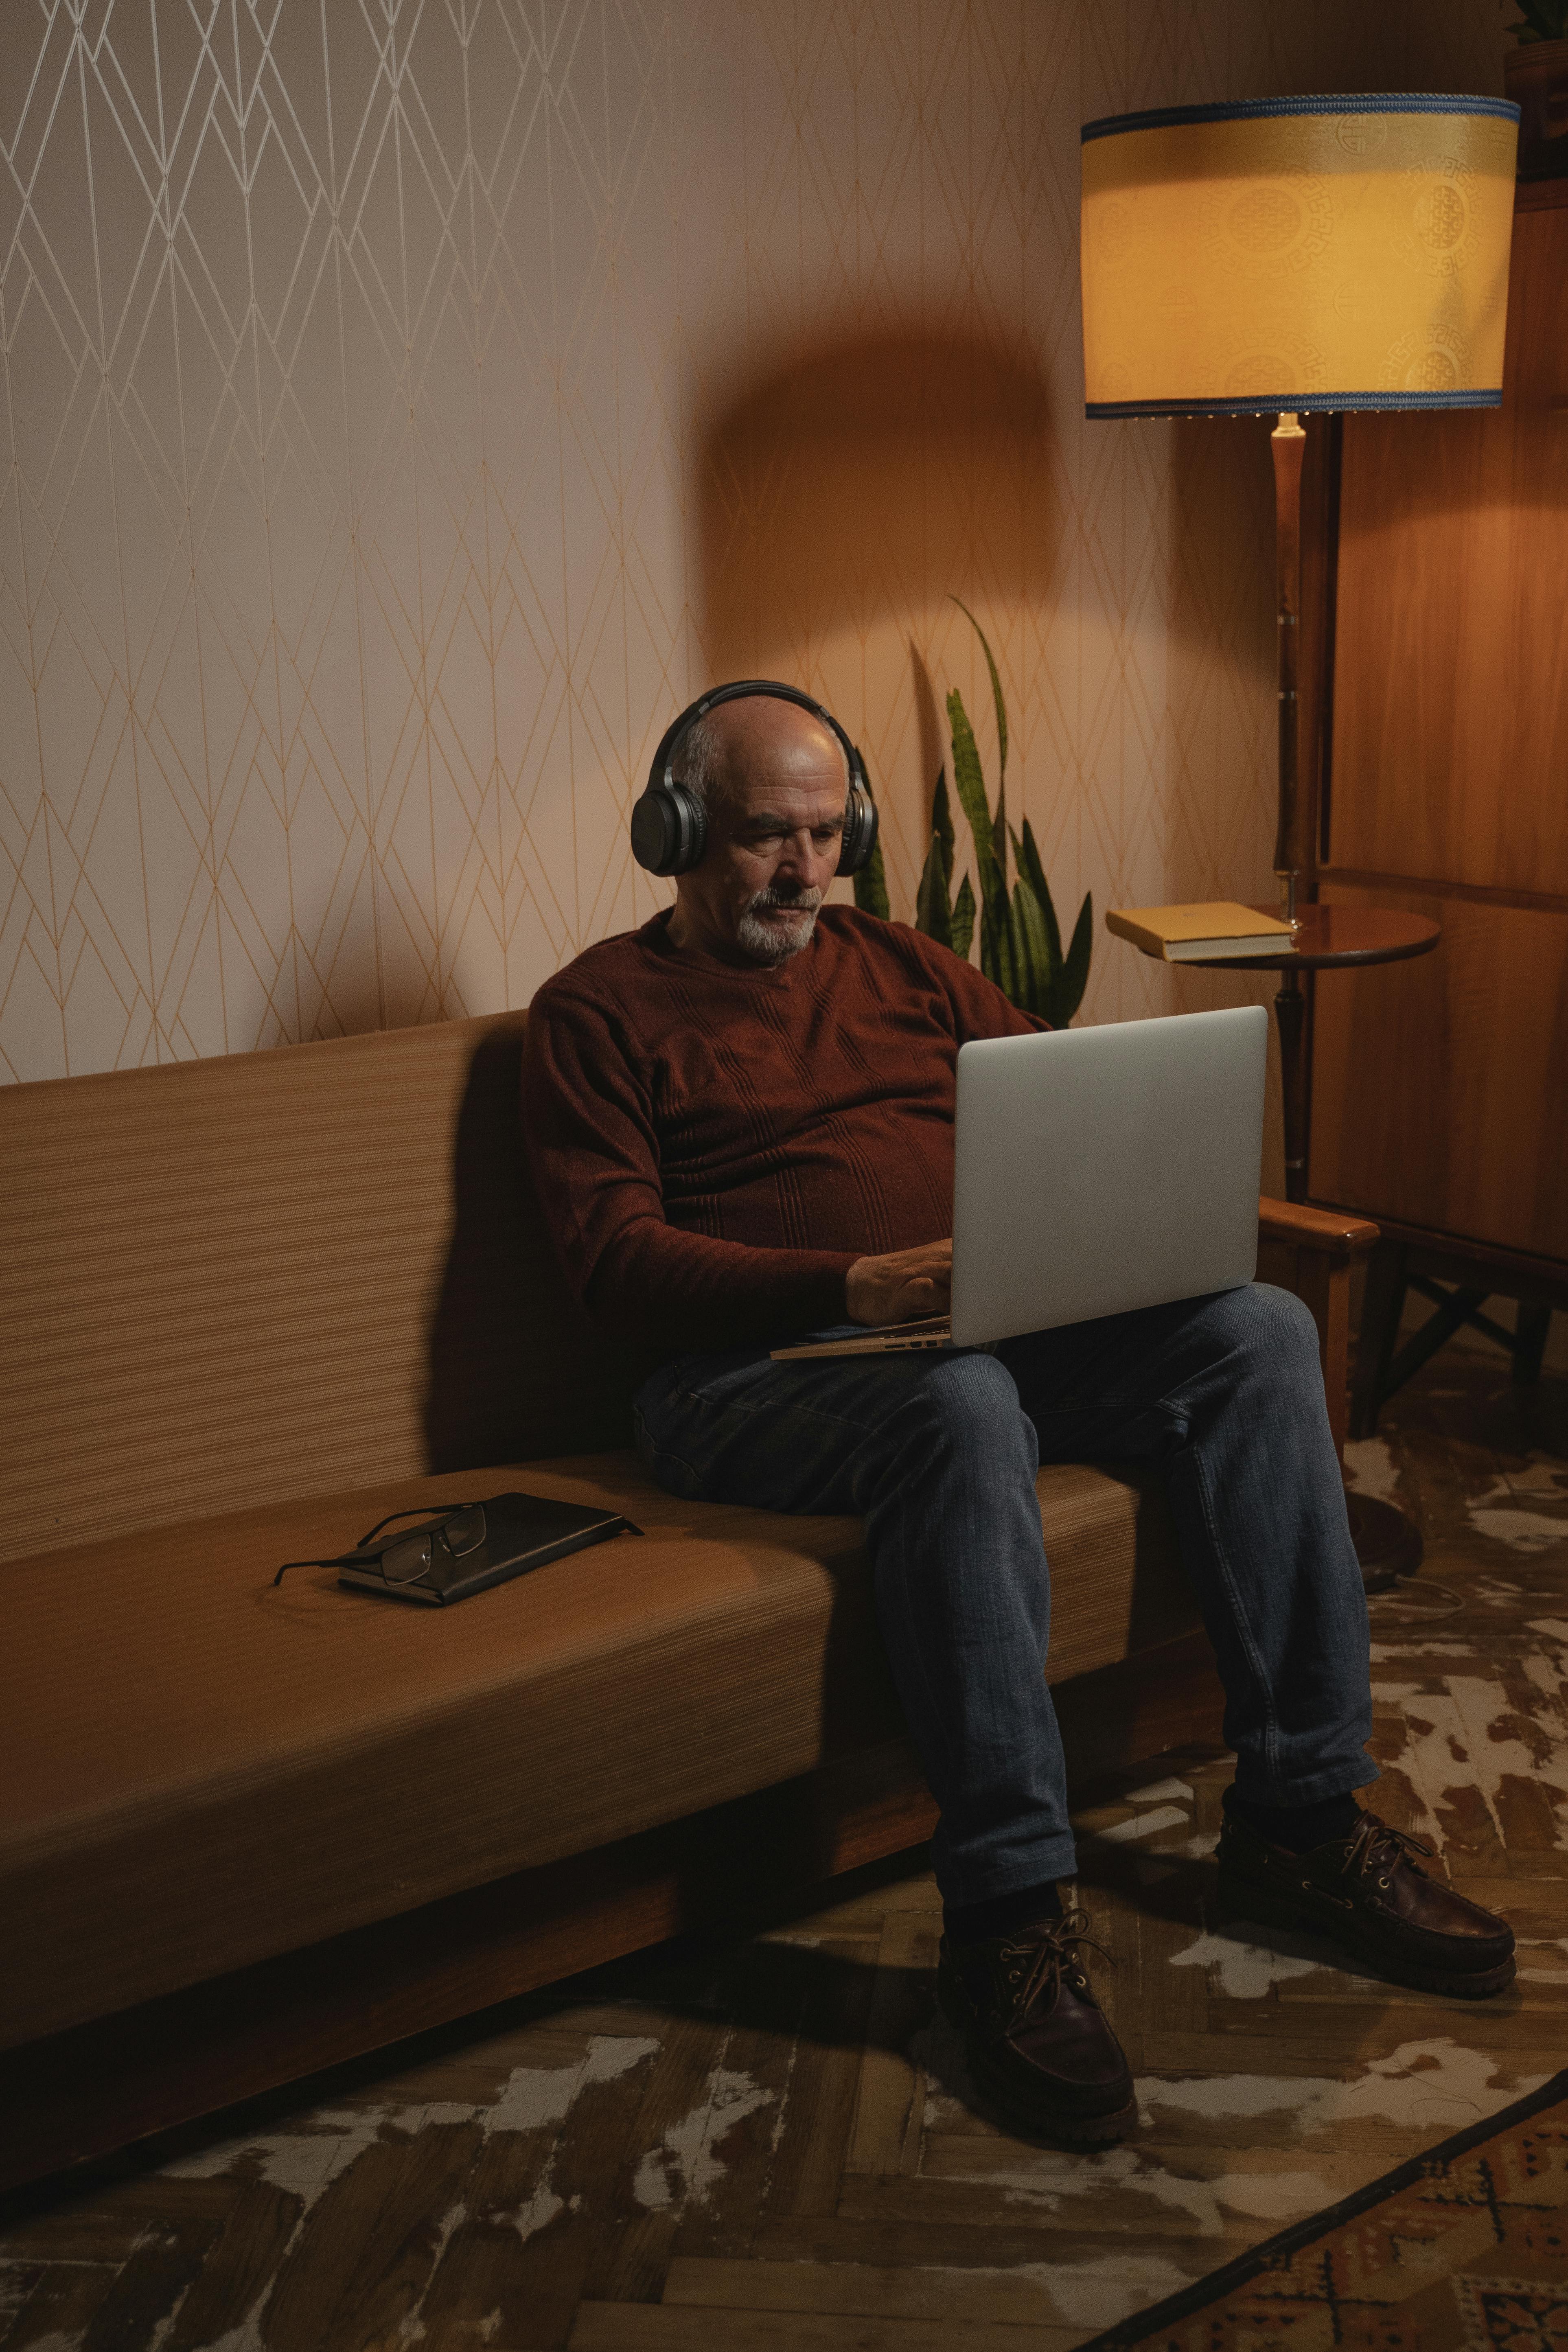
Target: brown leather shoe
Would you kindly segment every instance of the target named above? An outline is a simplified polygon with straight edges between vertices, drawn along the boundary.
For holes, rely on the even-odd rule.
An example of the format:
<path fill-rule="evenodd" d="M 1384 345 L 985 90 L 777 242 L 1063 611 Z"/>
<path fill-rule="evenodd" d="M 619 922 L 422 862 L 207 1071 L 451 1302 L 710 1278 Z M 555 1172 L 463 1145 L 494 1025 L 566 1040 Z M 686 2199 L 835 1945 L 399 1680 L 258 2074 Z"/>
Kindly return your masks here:
<path fill-rule="evenodd" d="M 938 1997 L 950 2022 L 964 2031 L 968 2061 L 978 2081 L 1010 2112 L 1042 2135 L 1073 2147 L 1100 2147 L 1123 2138 L 1137 2119 L 1132 2081 L 1122 2053 L 1095 1999 L 1077 1952 L 1090 1923 L 1081 1911 L 995 1937 L 958 1947 L 942 1938 L 938 1978 Z"/>
<path fill-rule="evenodd" d="M 1226 1912 L 1267 1925 L 1307 1927 L 1325 1934 L 1386 1977 L 1424 1990 L 1478 1998 L 1501 1990 L 1514 1979 L 1514 1937 L 1507 1923 L 1427 1875 L 1412 1857 L 1434 1852 L 1426 1843 L 1391 1828 L 1364 1808 L 1352 1834 L 1298 1854 L 1268 1842 L 1245 1822 L 1226 1814 L 1218 1848 L 1220 1902 Z"/>

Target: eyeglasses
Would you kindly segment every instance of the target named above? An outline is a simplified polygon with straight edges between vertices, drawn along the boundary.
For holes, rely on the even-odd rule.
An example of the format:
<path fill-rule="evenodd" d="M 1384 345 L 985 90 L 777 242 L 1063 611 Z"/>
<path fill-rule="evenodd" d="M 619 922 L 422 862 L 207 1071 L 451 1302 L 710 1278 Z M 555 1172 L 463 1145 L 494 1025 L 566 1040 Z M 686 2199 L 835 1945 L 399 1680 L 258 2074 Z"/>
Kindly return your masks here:
<path fill-rule="evenodd" d="M 361 1538 L 352 1552 L 331 1559 L 301 1559 L 282 1563 L 272 1581 L 275 1588 L 289 1569 L 306 1565 L 351 1566 L 364 1573 L 378 1573 L 389 1586 L 415 1585 L 433 1571 L 469 1556 L 484 1543 L 488 1528 L 482 1503 L 464 1503 L 431 1520 L 427 1526 L 397 1538 L 372 1555 L 368 1550 L 377 1534 L 398 1519 L 417 1516 L 430 1507 L 417 1506 L 387 1515 Z"/>

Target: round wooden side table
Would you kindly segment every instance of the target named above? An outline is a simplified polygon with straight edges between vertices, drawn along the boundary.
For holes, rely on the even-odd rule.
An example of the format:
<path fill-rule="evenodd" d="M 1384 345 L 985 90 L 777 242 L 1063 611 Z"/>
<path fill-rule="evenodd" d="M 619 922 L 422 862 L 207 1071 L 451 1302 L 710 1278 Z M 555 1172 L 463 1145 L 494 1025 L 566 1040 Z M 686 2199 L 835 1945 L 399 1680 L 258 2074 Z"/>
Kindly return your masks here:
<path fill-rule="evenodd" d="M 1395 909 L 1313 904 L 1298 908 L 1295 949 L 1283 955 L 1184 960 L 1205 968 L 1279 971 L 1281 977 L 1274 1005 L 1280 1040 L 1287 1199 L 1295 1202 L 1306 1197 L 1307 1015 L 1309 997 L 1301 983 L 1301 973 L 1395 961 L 1428 953 L 1439 943 L 1439 925 L 1425 918 Z M 1352 1535 L 1368 1591 L 1379 1591 L 1418 1568 L 1424 1552 L 1420 1531 L 1395 1506 L 1350 1489 L 1345 1492 Z M 1265 905 L 1259 911 L 1275 915 L 1277 908 Z"/>
<path fill-rule="evenodd" d="M 1312 904 L 1298 909 L 1295 950 L 1282 955 L 1184 959 L 1187 963 L 1209 969 L 1279 971 L 1282 982 L 1274 1002 L 1280 1039 L 1287 1199 L 1293 1202 L 1306 1198 L 1306 994 L 1300 984 L 1301 972 L 1370 965 L 1414 958 L 1433 950 L 1441 936 L 1438 925 L 1426 918 L 1394 909 Z M 1278 908 L 1266 905 L 1258 911 L 1275 916 Z"/>

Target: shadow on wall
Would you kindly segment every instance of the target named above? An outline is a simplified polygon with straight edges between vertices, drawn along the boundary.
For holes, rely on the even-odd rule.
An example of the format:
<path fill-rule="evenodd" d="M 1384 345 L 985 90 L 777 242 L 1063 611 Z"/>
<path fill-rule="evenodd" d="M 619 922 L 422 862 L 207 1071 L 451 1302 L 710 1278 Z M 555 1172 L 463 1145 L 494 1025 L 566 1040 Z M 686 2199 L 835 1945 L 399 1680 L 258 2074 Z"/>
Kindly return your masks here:
<path fill-rule="evenodd" d="M 649 1365 L 635 1349 L 597 1337 L 569 1295 L 538 1206 L 523 1143 L 521 1106 L 521 1065 L 526 1014 L 507 1016 L 479 1040 L 473 1055 L 457 1126 L 452 1171 L 452 1233 L 429 1333 L 424 1434 L 432 1473 L 625 1447 L 631 1443 L 630 1402 Z"/>
<path fill-rule="evenodd" d="M 705 637 L 717 676 L 827 673 L 830 692 L 848 638 L 862 664 L 869 637 L 886 628 L 904 695 L 909 638 L 952 593 L 1010 603 L 1045 593 L 1060 532 L 1060 509 L 1050 482 L 1046 383 L 1030 354 L 965 337 L 893 337 L 845 343 L 795 361 L 741 393 L 717 419 L 700 457 L 699 508 Z M 867 705 L 885 698 L 867 677 Z"/>

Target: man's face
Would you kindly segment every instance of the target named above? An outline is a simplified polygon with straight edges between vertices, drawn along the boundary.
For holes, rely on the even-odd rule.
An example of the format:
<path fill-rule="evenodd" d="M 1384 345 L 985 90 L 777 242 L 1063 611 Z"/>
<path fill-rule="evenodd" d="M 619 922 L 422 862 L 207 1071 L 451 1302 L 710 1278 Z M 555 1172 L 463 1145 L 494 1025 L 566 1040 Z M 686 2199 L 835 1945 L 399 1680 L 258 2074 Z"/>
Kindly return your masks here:
<path fill-rule="evenodd" d="M 708 848 L 700 865 L 679 880 L 670 935 L 678 946 L 697 946 L 727 961 L 768 965 L 780 964 L 809 945 L 818 910 L 837 866 L 847 793 L 844 754 L 834 736 L 807 712 L 778 700 L 757 698 L 720 707 L 726 776 L 710 793 Z"/>

